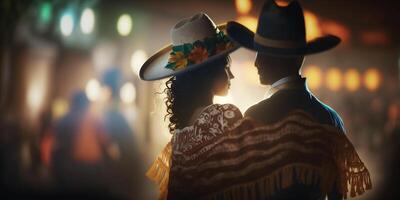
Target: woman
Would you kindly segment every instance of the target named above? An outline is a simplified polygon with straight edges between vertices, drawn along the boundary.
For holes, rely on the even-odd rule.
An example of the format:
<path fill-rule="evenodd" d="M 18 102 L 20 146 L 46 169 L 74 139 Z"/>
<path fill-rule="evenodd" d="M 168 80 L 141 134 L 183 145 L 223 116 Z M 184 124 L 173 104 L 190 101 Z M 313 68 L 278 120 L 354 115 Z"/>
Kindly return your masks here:
<path fill-rule="evenodd" d="M 166 83 L 165 91 L 167 95 L 166 103 L 169 120 L 169 129 L 173 136 L 171 141 L 158 157 L 148 172 L 147 176 L 159 183 L 161 193 L 160 198 L 165 199 L 167 194 L 169 179 L 170 165 L 180 161 L 170 154 L 172 150 L 176 154 L 190 154 L 191 149 L 201 147 L 203 142 L 207 142 L 214 137 L 222 134 L 243 117 L 238 108 L 230 104 L 213 104 L 213 99 L 215 95 L 223 96 L 227 94 L 230 86 L 230 79 L 234 78 L 229 68 L 230 60 L 229 54 L 238 48 L 223 34 L 224 26 L 216 26 L 206 14 L 200 13 L 190 18 L 181 20 L 171 30 L 172 44 L 161 50 L 150 58 L 142 67 L 140 71 L 140 77 L 144 80 L 156 80 L 167 77 L 172 76 Z M 179 196 L 178 192 L 169 195 L 170 197 Z M 172 175 L 171 179 L 176 179 Z"/>

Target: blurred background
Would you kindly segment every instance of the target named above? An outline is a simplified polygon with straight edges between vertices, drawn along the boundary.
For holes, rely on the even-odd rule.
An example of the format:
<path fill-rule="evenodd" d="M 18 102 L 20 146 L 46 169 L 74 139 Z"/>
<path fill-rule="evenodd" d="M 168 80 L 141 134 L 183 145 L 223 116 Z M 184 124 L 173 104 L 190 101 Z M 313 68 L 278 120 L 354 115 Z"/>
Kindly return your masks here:
<path fill-rule="evenodd" d="M 138 71 L 147 58 L 170 42 L 170 29 L 179 20 L 193 15 L 198 12 L 206 12 L 217 24 L 234 19 L 253 30 L 257 28 L 257 18 L 264 0 L 113 0 L 1 0 L 0 7 L 0 169 L 1 195 L 11 198 L 52 198 L 71 197 L 123 199 L 156 199 L 158 195 L 157 187 L 143 176 L 146 170 L 171 137 L 167 125 L 163 91 L 166 80 L 145 83 L 138 78 Z M 400 138 L 400 19 L 398 15 L 399 1 L 319 0 L 299 0 L 305 10 L 307 40 L 329 33 L 342 38 L 342 42 L 335 50 L 307 57 L 301 73 L 307 78 L 310 90 L 321 100 L 336 110 L 343 118 L 347 133 L 372 175 L 373 189 L 357 199 L 392 199 L 396 193 L 400 168 L 398 155 Z M 242 112 L 262 99 L 269 86 L 260 86 L 254 63 L 255 53 L 244 49 L 240 49 L 231 55 L 232 59 L 231 67 L 235 76 L 228 96 L 215 98 L 215 103 L 232 103 L 238 106 Z M 288 3 L 284 0 L 276 0 L 281 6 Z"/>

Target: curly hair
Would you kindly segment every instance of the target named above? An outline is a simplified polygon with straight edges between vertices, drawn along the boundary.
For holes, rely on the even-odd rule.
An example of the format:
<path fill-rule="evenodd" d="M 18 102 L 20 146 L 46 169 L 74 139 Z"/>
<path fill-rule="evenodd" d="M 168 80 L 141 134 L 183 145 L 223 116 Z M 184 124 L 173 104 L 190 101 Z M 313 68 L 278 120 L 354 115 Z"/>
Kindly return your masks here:
<path fill-rule="evenodd" d="M 166 93 L 165 104 L 167 108 L 167 113 L 165 118 L 169 117 L 169 123 L 168 127 L 171 134 L 176 129 L 181 129 L 188 125 L 195 109 L 200 106 L 204 106 L 211 102 L 213 97 L 212 88 L 218 74 L 225 73 L 224 69 L 230 62 L 229 56 L 227 56 L 217 60 L 211 64 L 212 66 L 203 67 L 195 70 L 172 77 L 166 82 L 166 87 L 163 93 Z"/>

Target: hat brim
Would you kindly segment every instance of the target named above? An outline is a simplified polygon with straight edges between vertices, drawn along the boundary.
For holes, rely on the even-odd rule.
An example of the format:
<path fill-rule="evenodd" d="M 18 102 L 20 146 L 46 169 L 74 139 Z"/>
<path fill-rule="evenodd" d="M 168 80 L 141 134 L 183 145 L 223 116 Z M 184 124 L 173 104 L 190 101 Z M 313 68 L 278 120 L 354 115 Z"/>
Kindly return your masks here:
<path fill-rule="evenodd" d="M 176 75 L 184 73 L 206 66 L 211 63 L 218 59 L 231 53 L 236 50 L 241 46 L 233 42 L 233 47 L 230 48 L 215 55 L 209 57 L 204 61 L 198 64 L 194 64 L 182 69 L 177 69 L 173 70 L 166 67 L 173 46 L 170 44 L 160 50 L 150 57 L 142 66 L 139 72 L 139 77 L 143 80 L 149 81 L 158 80 L 172 76 L 176 76 Z M 220 31 L 224 31 L 226 34 L 226 23 L 217 26 Z"/>
<path fill-rule="evenodd" d="M 248 49 L 259 52 L 275 56 L 288 57 L 299 56 L 318 53 L 328 50 L 338 45 L 341 40 L 337 37 L 333 35 L 328 35 L 321 37 L 315 39 L 307 42 L 305 46 L 300 48 L 282 48 L 268 47 L 261 45 L 257 45 L 254 41 L 254 37 L 255 33 L 250 30 L 242 24 L 232 21 L 227 23 L 227 30 L 228 36 L 234 41 L 240 45 Z"/>

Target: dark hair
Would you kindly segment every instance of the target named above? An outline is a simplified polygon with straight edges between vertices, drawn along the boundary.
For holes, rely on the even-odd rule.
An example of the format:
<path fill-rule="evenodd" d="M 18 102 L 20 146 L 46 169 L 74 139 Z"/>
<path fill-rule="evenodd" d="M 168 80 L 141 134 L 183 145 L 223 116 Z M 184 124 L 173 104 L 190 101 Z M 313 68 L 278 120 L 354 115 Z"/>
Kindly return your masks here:
<path fill-rule="evenodd" d="M 223 73 L 226 66 L 230 63 L 230 59 L 228 55 L 219 59 L 209 65 L 186 73 L 180 74 L 169 79 L 166 83 L 166 87 L 164 91 L 167 95 L 165 102 L 167 109 L 167 115 L 164 117 L 169 117 L 169 124 L 168 126 L 171 133 L 177 128 L 184 128 L 189 122 L 192 115 L 196 108 L 200 106 L 206 105 L 211 102 L 213 97 L 212 90 L 213 85 L 218 74 Z"/>

